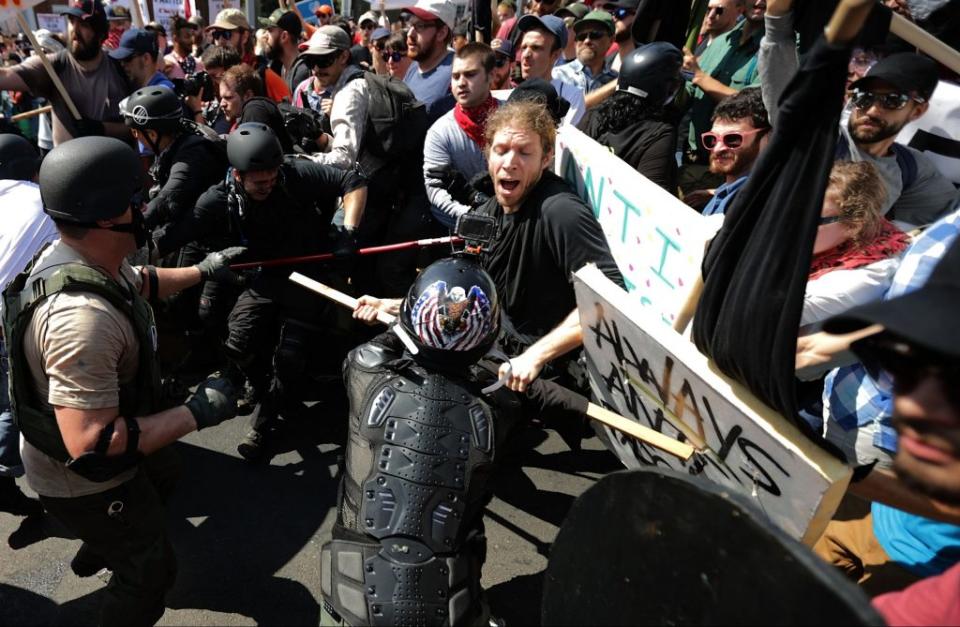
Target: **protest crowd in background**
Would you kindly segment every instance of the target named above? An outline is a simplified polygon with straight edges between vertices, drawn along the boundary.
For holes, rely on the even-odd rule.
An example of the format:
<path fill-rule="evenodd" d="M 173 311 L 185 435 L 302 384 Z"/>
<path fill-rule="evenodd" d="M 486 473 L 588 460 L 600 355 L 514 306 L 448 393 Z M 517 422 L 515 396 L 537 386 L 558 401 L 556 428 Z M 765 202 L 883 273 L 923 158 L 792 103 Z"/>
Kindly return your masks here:
<path fill-rule="evenodd" d="M 743 265 L 802 259 L 802 310 L 787 350 L 797 344 L 794 421 L 804 436 L 852 469 L 851 489 L 811 551 L 861 587 L 890 624 L 960 624 L 960 345 L 955 312 L 960 302 L 960 80 L 954 70 L 886 30 L 892 12 L 957 47 L 959 3 L 885 0 L 858 38 L 816 44 L 831 13 L 810 0 L 644 0 L 503 0 L 481 9 L 444 0 L 411 0 L 408 7 L 345 16 L 337 5 L 317 4 L 311 16 L 286 1 L 261 6 L 256 24 L 239 8 L 135 26 L 127 7 L 95 0 L 71 0 L 62 32 L 6 33 L 0 37 L 0 275 L 5 292 L 0 440 L 0 511 L 19 516 L 53 516 L 84 541 L 70 566 L 80 578 L 110 569 L 101 622 L 159 621 L 178 566 L 162 517 L 177 474 L 169 447 L 185 434 L 245 415 L 251 424 L 235 450 L 250 463 L 267 463 L 284 433 L 312 402 L 340 399 L 352 408 L 338 432 L 347 457 L 333 537 L 324 550 L 323 620 L 338 624 L 407 624 L 400 603 L 381 605 L 362 578 L 388 559 L 375 552 L 398 534 L 436 557 L 421 572 L 453 573 L 439 591 L 403 601 L 455 625 L 497 620 L 478 584 L 486 550 L 481 527 L 488 469 L 516 425 L 556 429 L 574 449 L 589 434 L 583 408 L 592 392 L 571 274 L 592 263 L 618 288 L 636 289 L 599 223 L 600 212 L 553 162 L 564 141 L 597 145 L 676 200 L 676 211 L 710 224 L 718 236 L 703 258 L 705 279 L 727 271 L 719 257 L 747 227 L 748 208 L 808 175 L 813 221 L 765 257 L 745 251 Z M 445 385 L 486 400 L 448 413 L 472 444 L 449 445 L 425 411 L 375 422 L 376 409 L 446 397 Z M 399 523 L 377 491 L 422 479 L 390 464 L 389 451 L 406 450 L 413 468 L 429 455 L 452 457 L 418 487 Z M 808 66 L 847 58 L 844 94 L 798 117 L 796 94 L 814 80 Z M 828 145 L 791 172 L 786 137 L 799 123 Z M 353 313 L 288 279 L 293 271 L 358 299 Z M 418 528 L 441 489 L 451 489 L 451 510 L 433 510 L 433 532 Z M 467 242 L 411 245 L 376 255 L 364 249 L 457 235 Z M 394 425 L 428 421 L 428 446 Z M 730 300 L 709 312 L 712 320 L 748 328 L 756 321 L 724 318 Z M 692 334 L 701 350 L 723 341 L 702 334 L 706 313 Z M 132 525 L 102 507 L 123 498 Z M 375 323 L 397 315 L 396 334 L 378 335 Z M 473 218 L 493 231 L 477 240 L 465 230 Z M 873 324 L 883 328 L 844 342 L 843 335 Z M 423 397 L 401 390 L 394 381 L 415 381 Z M 493 344 L 511 360 L 487 365 Z M 904 127 L 923 129 L 902 141 Z M 499 379 L 500 391 L 480 394 Z"/>

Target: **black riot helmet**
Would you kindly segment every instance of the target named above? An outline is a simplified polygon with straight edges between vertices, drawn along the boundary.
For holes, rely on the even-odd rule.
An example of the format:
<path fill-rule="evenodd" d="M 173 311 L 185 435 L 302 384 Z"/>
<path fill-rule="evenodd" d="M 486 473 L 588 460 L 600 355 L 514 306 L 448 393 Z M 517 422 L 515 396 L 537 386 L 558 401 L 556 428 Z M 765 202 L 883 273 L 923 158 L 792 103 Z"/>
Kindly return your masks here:
<path fill-rule="evenodd" d="M 639 46 L 622 60 L 617 89 L 638 97 L 648 99 L 654 104 L 662 105 L 673 99 L 682 82 L 680 71 L 683 61 L 683 56 L 680 50 L 670 43 L 659 41 Z"/>
<path fill-rule="evenodd" d="M 183 109 L 179 98 L 173 90 L 166 86 L 158 85 L 139 89 L 120 102 L 119 109 L 127 126 L 139 130 L 154 130 L 160 133 L 170 134 L 182 130 L 185 121 L 183 117 Z"/>
<path fill-rule="evenodd" d="M 250 122 L 239 125 L 227 138 L 227 151 L 229 163 L 240 172 L 267 170 L 279 167 L 283 161 L 283 154 L 280 142 L 273 131 L 266 124 Z"/>
<path fill-rule="evenodd" d="M 77 138 L 61 144 L 53 149 L 44 160 L 39 171 L 39 186 L 45 212 L 55 220 L 78 224 L 87 224 L 116 217 L 124 213 L 131 204 L 131 199 L 140 191 L 142 184 L 142 170 L 139 156 L 131 147 L 118 139 L 99 136 Z"/>
<path fill-rule="evenodd" d="M 399 324 L 420 350 L 418 356 L 434 363 L 461 367 L 473 364 L 491 348 L 499 334 L 500 306 L 494 283 L 488 274 L 475 262 L 466 258 L 456 257 L 436 261 L 421 272 L 411 287 L 401 305 Z"/>
<path fill-rule="evenodd" d="M 36 176 L 40 163 L 41 157 L 36 148 L 26 139 L 22 136 L 10 133 L 0 134 L 0 179 L 31 181 Z"/>

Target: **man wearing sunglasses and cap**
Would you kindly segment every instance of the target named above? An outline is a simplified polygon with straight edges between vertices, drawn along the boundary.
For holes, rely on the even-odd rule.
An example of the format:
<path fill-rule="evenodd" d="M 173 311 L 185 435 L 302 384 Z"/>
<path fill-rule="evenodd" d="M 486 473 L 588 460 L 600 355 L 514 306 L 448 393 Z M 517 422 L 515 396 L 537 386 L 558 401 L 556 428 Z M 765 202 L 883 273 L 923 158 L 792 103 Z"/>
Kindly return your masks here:
<path fill-rule="evenodd" d="M 250 25 L 243 12 L 238 9 L 227 8 L 221 11 L 217 15 L 214 23 L 204 29 L 211 34 L 214 45 L 231 47 L 241 55 L 241 62 L 256 68 L 264 85 L 266 96 L 275 102 L 289 102 L 291 95 L 291 89 L 278 73 L 258 61 L 253 50 L 254 41 Z"/>
<path fill-rule="evenodd" d="M 599 88 L 617 78 L 617 72 L 610 69 L 605 55 L 611 44 L 615 29 L 614 22 L 610 14 L 604 11 L 596 10 L 588 13 L 574 23 L 573 29 L 576 42 L 576 59 L 566 64 L 556 67 L 552 71 L 552 76 L 580 89 L 586 94 Z"/>
<path fill-rule="evenodd" d="M 106 135 L 132 142 L 129 131 L 120 119 L 119 104 L 132 90 L 119 64 L 111 62 L 101 47 L 107 36 L 108 22 L 101 0 L 75 0 L 64 12 L 68 20 L 69 49 L 48 57 L 83 119 L 76 120 L 53 84 L 39 57 L 30 57 L 19 65 L 0 69 L 0 90 L 21 91 L 49 100 L 53 108 L 53 140 L 55 146 L 75 137 L 90 135 Z"/>

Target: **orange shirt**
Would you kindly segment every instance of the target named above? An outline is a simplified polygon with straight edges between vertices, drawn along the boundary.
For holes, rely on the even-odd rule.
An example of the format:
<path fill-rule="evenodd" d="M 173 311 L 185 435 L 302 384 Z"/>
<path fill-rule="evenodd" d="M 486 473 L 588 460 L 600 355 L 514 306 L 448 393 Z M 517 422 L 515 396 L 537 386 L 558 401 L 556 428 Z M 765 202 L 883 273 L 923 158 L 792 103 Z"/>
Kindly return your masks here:
<path fill-rule="evenodd" d="M 267 68 L 264 73 L 265 83 L 265 89 L 267 97 L 277 103 L 284 102 L 290 102 L 291 98 L 291 93 L 288 85 L 278 74 L 271 69 Z"/>

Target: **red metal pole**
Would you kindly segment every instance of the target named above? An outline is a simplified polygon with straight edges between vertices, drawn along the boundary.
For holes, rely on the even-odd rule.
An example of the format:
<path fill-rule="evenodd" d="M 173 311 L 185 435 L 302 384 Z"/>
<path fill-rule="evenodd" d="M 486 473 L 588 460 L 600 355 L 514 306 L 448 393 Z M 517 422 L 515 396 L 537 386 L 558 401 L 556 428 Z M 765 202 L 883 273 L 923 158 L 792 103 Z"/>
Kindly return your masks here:
<path fill-rule="evenodd" d="M 368 255 L 445 244 L 456 244 L 464 241 L 458 236 L 446 236 L 444 237 L 424 239 L 365 248 L 356 251 L 356 255 Z M 231 270 L 239 270 L 257 267 L 270 267 L 331 260 L 335 257 L 333 253 L 320 254 L 292 257 L 234 264 L 230 265 Z"/>

